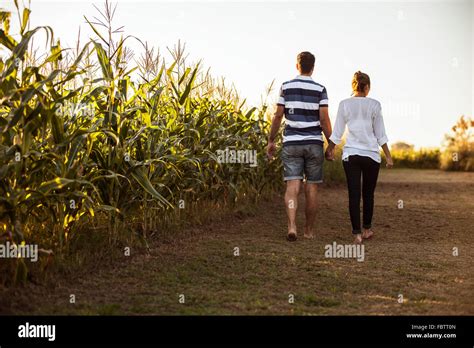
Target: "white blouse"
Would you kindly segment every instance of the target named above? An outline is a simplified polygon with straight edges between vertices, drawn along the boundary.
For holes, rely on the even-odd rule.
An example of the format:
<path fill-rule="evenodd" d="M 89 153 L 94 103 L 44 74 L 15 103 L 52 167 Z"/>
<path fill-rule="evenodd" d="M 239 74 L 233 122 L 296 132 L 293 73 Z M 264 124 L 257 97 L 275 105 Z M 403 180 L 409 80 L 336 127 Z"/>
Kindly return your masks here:
<path fill-rule="evenodd" d="M 347 126 L 348 131 L 345 145 L 343 149 L 342 160 L 348 160 L 348 156 L 355 155 L 364 156 L 372 158 L 376 162 L 380 163 L 381 159 L 379 147 L 388 142 L 385 131 L 380 102 L 374 99 L 366 97 L 351 97 L 340 102 L 334 128 L 330 140 L 337 145 L 341 143 L 346 127 Z"/>

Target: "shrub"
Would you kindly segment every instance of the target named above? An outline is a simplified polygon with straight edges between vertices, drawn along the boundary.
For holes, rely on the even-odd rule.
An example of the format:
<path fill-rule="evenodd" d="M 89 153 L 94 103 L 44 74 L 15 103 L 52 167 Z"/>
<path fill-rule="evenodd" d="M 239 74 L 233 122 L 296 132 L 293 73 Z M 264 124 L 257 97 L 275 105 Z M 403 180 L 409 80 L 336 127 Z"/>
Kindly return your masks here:
<path fill-rule="evenodd" d="M 446 134 L 442 157 L 441 158 L 441 168 L 445 170 L 462 171 L 474 171 L 474 120 L 471 118 L 467 118 L 462 116 L 452 128 L 452 133 Z"/>
<path fill-rule="evenodd" d="M 400 149 L 392 146 L 391 151 L 392 156 L 395 168 L 404 168 L 427 169 L 435 169 L 439 168 L 440 154 L 440 150 L 436 148 L 422 148 L 418 150 L 414 150 L 413 148 L 404 148 Z M 385 156 L 382 152 L 382 157 L 385 162 Z"/>

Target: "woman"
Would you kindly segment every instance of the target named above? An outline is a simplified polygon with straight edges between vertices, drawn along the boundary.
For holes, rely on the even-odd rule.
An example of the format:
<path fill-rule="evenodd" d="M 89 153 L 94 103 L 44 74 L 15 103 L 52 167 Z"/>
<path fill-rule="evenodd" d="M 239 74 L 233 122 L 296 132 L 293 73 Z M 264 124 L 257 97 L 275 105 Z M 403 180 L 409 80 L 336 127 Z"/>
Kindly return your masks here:
<path fill-rule="evenodd" d="M 377 181 L 381 160 L 379 146 L 381 146 L 385 154 L 388 169 L 393 166 L 391 154 L 387 144 L 387 139 L 381 111 L 381 105 L 377 100 L 367 97 L 370 90 L 370 77 L 366 74 L 359 71 L 354 74 L 352 82 L 353 96 L 340 102 L 334 129 L 330 137 L 326 157 L 330 160 L 334 159 L 334 147 L 341 143 L 346 126 L 348 131 L 342 157 L 343 165 L 347 181 L 349 196 L 349 209 L 352 226 L 352 232 L 355 236 L 354 243 L 359 244 L 365 239 L 369 239 L 373 236 L 372 221 L 374 202 L 374 193 Z M 361 190 L 363 201 L 363 222 L 361 230 L 360 211 Z M 361 175 L 362 177 L 362 191 L 361 188 Z"/>

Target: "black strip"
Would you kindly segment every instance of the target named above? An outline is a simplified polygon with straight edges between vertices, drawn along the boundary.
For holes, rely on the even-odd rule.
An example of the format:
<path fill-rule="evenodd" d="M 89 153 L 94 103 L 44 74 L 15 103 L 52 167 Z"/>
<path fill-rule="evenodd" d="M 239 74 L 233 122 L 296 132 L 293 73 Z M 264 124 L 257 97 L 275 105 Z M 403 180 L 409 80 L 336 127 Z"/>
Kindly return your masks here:
<path fill-rule="evenodd" d="M 291 127 L 287 125 L 286 127 L 285 125 L 285 130 L 284 134 L 285 136 L 296 135 L 321 135 L 322 128 L 320 126 L 316 126 L 301 128 Z"/>
<path fill-rule="evenodd" d="M 416 346 L 436 347 L 442 345 L 452 347 L 459 345 L 472 347 L 474 322 L 473 317 L 451 316 L 438 317 L 434 316 L 304 316 L 271 316 L 267 317 L 257 316 L 172 316 L 168 317 L 152 316 L 114 317 L 76 316 L 46 317 L 36 316 L 22 317 L 18 316 L 0 317 L 1 334 L 0 339 L 2 348 L 8 348 L 10 344 L 25 347 L 35 344 L 54 347 L 60 344 L 124 344 L 138 346 L 145 344 L 153 344 L 158 347 L 164 344 L 185 344 L 194 346 L 198 344 L 216 344 L 220 346 L 233 343 L 241 344 L 252 343 L 272 347 L 276 344 L 300 344 L 309 343 L 318 348 L 323 344 L 344 344 L 352 347 L 356 344 L 404 344 Z M 39 325 L 55 325 L 55 342 L 49 342 L 44 338 L 18 338 L 18 327 L 27 323 Z M 408 338 L 407 334 L 423 334 L 427 333 L 456 334 L 456 338 Z M 455 328 L 448 329 L 443 326 L 452 324 Z M 425 331 L 418 328 L 422 326 L 426 326 Z"/>
<path fill-rule="evenodd" d="M 285 95 L 285 102 L 301 102 L 314 104 L 319 105 L 320 100 L 323 100 L 324 98 L 314 96 L 310 96 L 294 94 L 292 95 Z"/>
<path fill-rule="evenodd" d="M 320 121 L 319 120 L 319 111 L 317 116 L 313 115 L 307 116 L 303 115 L 293 114 L 285 115 L 285 118 L 290 121 L 310 122 Z"/>
<path fill-rule="evenodd" d="M 285 107 L 285 115 L 291 116 L 294 115 L 310 116 L 315 117 L 319 117 L 319 110 L 312 110 L 296 108 L 292 108 L 293 112 L 291 114 L 290 112 L 290 108 Z"/>
<path fill-rule="evenodd" d="M 283 144 L 283 146 L 294 145 L 310 145 L 315 144 L 323 146 L 324 144 L 324 142 L 319 140 L 300 140 L 298 141 L 285 141 Z"/>
<path fill-rule="evenodd" d="M 301 95 L 315 97 L 321 97 L 322 93 L 321 91 L 312 90 L 308 89 L 300 88 L 287 88 L 289 89 L 285 89 L 284 91 L 285 99 L 287 96 L 294 95 L 298 96 Z"/>

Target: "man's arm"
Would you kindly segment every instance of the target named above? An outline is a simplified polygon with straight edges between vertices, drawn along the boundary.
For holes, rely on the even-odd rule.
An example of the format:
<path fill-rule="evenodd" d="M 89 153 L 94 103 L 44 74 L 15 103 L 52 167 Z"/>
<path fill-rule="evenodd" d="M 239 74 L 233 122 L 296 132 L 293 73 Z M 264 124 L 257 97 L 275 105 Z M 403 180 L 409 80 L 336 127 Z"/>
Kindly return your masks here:
<path fill-rule="evenodd" d="M 331 160 L 331 162 L 334 158 L 334 147 L 330 145 L 332 144 L 330 140 L 328 139 L 331 137 L 332 133 L 332 128 L 329 115 L 328 108 L 327 106 L 323 106 L 325 107 L 320 107 L 320 124 L 327 141 L 329 145 L 327 149 L 326 150 L 325 156 L 327 160 Z"/>
<path fill-rule="evenodd" d="M 275 113 L 273 119 L 272 117 L 272 122 L 271 129 L 269 137 L 269 142 L 274 142 L 279 130 L 284 114 L 284 106 L 280 105 L 278 105 Z"/>
<path fill-rule="evenodd" d="M 271 159 L 273 156 L 276 148 L 275 143 L 275 139 L 278 133 L 284 114 L 284 109 L 285 109 L 283 105 L 278 105 L 275 113 L 272 119 L 271 129 L 270 132 L 268 141 L 267 152 L 267 156 Z"/>
<path fill-rule="evenodd" d="M 323 107 L 320 107 L 319 111 L 320 119 L 320 124 L 322 129 L 325 136 L 328 141 L 332 133 L 332 128 L 327 105 Z"/>

